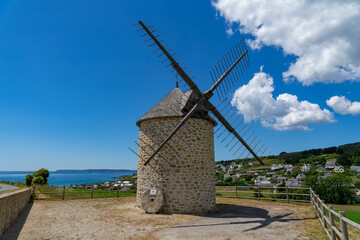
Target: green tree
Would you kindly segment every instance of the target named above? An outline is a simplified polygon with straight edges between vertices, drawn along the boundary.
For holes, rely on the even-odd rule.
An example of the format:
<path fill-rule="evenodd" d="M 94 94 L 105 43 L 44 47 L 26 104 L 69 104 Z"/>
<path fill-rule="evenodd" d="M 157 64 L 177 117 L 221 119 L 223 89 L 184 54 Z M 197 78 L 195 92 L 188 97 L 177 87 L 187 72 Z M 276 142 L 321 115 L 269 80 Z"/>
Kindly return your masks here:
<path fill-rule="evenodd" d="M 330 147 L 328 148 L 324 148 L 323 150 L 323 154 L 329 154 L 336 153 L 337 147 Z"/>
<path fill-rule="evenodd" d="M 43 168 L 40 169 L 34 172 L 33 176 L 36 177 L 42 177 L 44 181 L 44 184 L 47 184 L 48 180 L 47 178 L 49 177 L 49 171 L 47 169 Z"/>
<path fill-rule="evenodd" d="M 342 148 L 337 148 L 336 153 L 337 154 L 344 154 L 344 149 Z"/>
<path fill-rule="evenodd" d="M 44 184 L 45 182 L 43 177 L 41 176 L 35 176 L 37 177 L 33 177 L 32 182 L 32 184 Z"/>
<path fill-rule="evenodd" d="M 353 163 L 352 162 L 350 158 L 347 154 L 342 154 L 344 155 L 341 155 L 338 157 L 337 162 L 339 165 L 345 166 L 349 166 Z"/>
<path fill-rule="evenodd" d="M 317 180 L 312 176 L 306 178 L 304 182 L 305 186 L 311 187 L 319 196 L 323 200 L 327 203 L 342 204 L 347 204 L 354 203 L 355 199 L 355 191 L 349 188 L 352 183 L 352 179 L 344 174 L 334 174 L 333 176 L 325 178 L 326 179 L 321 178 Z"/>
<path fill-rule="evenodd" d="M 31 186 L 33 178 L 33 175 L 28 174 L 25 178 L 25 181 L 27 186 Z"/>
<path fill-rule="evenodd" d="M 360 189 L 360 181 L 355 181 L 355 183 L 354 184 L 357 189 Z"/>
<path fill-rule="evenodd" d="M 360 157 L 358 156 L 356 157 L 355 158 L 353 164 L 353 165 L 358 166 L 360 166 Z"/>

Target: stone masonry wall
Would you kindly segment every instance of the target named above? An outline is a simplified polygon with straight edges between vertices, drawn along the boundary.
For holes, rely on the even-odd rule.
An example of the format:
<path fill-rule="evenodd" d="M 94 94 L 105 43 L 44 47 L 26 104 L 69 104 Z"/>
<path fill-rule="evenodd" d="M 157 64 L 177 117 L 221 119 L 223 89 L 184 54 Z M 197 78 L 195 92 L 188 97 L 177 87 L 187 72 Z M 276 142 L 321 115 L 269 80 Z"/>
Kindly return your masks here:
<path fill-rule="evenodd" d="M 211 210 L 215 205 L 215 178 L 214 155 L 214 140 L 213 123 L 204 119 L 191 118 L 176 134 L 157 156 L 153 158 L 147 166 L 143 164 L 149 156 L 157 147 L 172 131 L 182 118 L 179 117 L 149 119 L 140 123 L 139 142 L 138 176 L 137 189 L 137 206 L 141 206 L 141 198 L 143 193 L 148 189 L 159 188 L 163 191 L 165 200 L 164 212 L 180 213 L 199 212 L 205 212 Z"/>
<path fill-rule="evenodd" d="M 29 203 L 31 194 L 31 189 L 23 189 L 18 191 L 2 194 L 0 196 L 0 239 L 5 231 L 17 217 L 27 204 Z"/>

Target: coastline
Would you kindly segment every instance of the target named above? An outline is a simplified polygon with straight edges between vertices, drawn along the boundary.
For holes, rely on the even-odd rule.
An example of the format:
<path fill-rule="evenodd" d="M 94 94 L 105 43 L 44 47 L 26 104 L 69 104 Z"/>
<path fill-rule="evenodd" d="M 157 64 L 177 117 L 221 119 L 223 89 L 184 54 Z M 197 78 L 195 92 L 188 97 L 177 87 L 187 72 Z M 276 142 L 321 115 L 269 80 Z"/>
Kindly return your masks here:
<path fill-rule="evenodd" d="M 132 175 L 137 173 L 137 170 L 113 169 L 89 169 L 85 170 L 77 170 L 55 171 L 50 171 L 49 181 L 49 185 L 58 186 L 66 186 L 78 184 L 90 184 L 108 181 L 112 182 L 122 176 L 127 175 Z M 16 182 L 25 182 L 25 176 L 28 174 L 33 174 L 33 171 L 0 171 L 0 181 L 5 180 L 3 181 Z"/>

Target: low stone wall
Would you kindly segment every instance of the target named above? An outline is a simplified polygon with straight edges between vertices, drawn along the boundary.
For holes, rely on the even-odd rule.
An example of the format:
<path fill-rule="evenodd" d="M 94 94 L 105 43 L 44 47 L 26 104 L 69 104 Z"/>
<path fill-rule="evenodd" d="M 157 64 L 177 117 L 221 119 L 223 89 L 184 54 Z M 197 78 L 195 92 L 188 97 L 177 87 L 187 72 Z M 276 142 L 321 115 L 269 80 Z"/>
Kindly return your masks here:
<path fill-rule="evenodd" d="M 17 217 L 27 204 L 29 203 L 31 195 L 31 189 L 22 189 L 20 190 L 3 194 L 0 195 L 0 240 L 5 231 Z"/>

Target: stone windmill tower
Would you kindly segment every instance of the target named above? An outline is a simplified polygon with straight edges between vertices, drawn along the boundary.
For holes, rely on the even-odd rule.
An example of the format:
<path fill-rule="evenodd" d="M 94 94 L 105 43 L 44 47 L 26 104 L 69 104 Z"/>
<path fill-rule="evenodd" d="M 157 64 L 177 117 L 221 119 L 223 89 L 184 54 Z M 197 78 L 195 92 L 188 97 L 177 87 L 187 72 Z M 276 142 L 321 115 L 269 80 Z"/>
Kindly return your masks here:
<path fill-rule="evenodd" d="M 262 164 L 262 160 L 256 155 L 261 151 L 263 155 L 267 148 L 263 149 L 264 145 L 257 147 L 261 140 L 251 147 L 257 137 L 252 140 L 250 144 L 245 143 L 251 138 L 252 134 L 244 140 L 248 130 L 241 137 L 240 133 L 246 126 L 239 131 L 235 130 L 241 125 L 243 121 L 231 127 L 239 118 L 231 120 L 236 111 L 231 114 L 232 108 L 224 114 L 220 113 L 231 103 L 229 103 L 219 111 L 217 107 L 224 103 L 223 97 L 248 67 L 249 61 L 244 43 L 235 46 L 213 70 L 210 74 L 217 79 L 209 90 L 202 92 L 185 71 L 169 52 L 162 43 L 153 33 L 157 32 L 151 26 L 147 27 L 143 22 L 139 20 L 140 30 L 146 31 L 142 36 L 150 37 L 144 42 L 153 41 L 150 46 L 157 46 L 155 52 L 161 49 L 162 53 L 158 56 L 166 56 L 164 61 L 169 61 L 173 68 L 190 89 L 184 92 L 177 86 L 141 118 L 136 122 L 139 128 L 138 159 L 137 206 L 150 213 L 156 213 L 161 211 L 182 213 L 191 212 L 205 212 L 211 210 L 215 205 L 214 134 L 223 127 L 223 131 L 218 137 L 227 132 L 222 142 L 229 138 L 230 140 L 226 147 L 233 145 L 229 151 L 235 151 L 234 156 L 243 146 L 245 150 L 242 154 L 246 151 Z M 216 89 L 221 103 L 216 107 L 209 101 L 213 96 Z M 214 128 L 219 122 L 220 127 L 214 132 Z M 230 111 L 230 117 L 225 118 Z M 237 140 L 234 145 L 232 140 Z M 239 146 L 235 147 L 240 142 Z"/>

